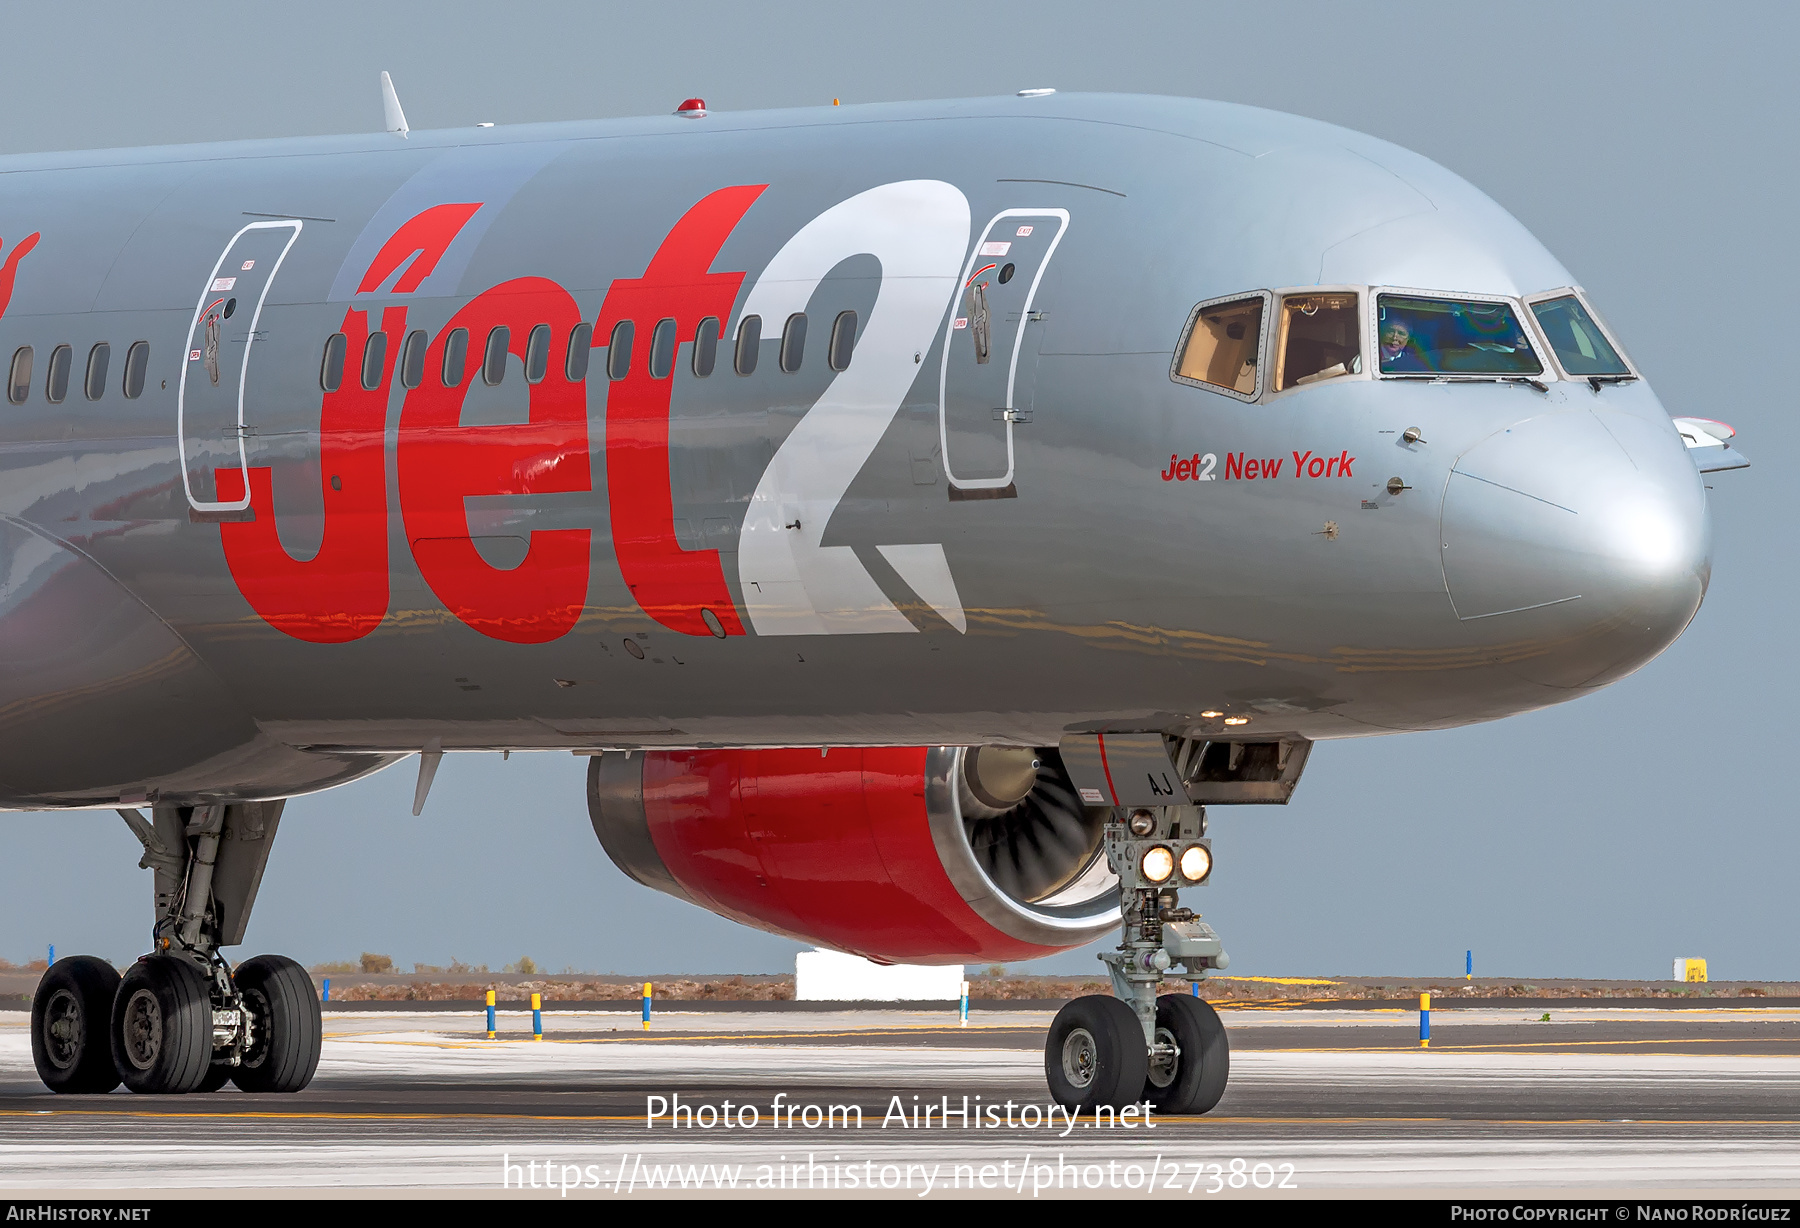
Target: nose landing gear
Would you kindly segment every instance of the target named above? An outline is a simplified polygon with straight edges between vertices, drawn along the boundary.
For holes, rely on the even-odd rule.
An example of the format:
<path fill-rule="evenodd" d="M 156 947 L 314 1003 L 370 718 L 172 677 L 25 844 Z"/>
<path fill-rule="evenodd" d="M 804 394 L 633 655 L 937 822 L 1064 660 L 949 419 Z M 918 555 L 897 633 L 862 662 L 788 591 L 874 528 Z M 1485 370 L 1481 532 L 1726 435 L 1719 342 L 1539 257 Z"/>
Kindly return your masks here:
<path fill-rule="evenodd" d="M 1229 1046 L 1223 1026 L 1212 1007 L 1196 996 L 1157 994 L 1166 971 L 1179 962 L 1192 986 L 1230 963 L 1217 936 L 1192 910 L 1179 907 L 1177 888 L 1205 883 L 1213 865 L 1203 809 L 1194 805 L 1115 809 L 1104 835 L 1108 863 L 1121 880 L 1122 941 L 1116 950 L 1100 953 L 1113 979 L 1113 996 L 1093 995 L 1072 1000 L 1055 1017 L 1046 1043 L 1045 1067 L 1052 1098 L 1069 1109 L 1148 1103 L 1163 1114 L 1198 1114 L 1212 1110 L 1224 1093 L 1229 1071 Z"/>
<path fill-rule="evenodd" d="M 119 811 L 146 849 L 140 866 L 155 870 L 153 949 L 122 976 L 103 960 L 84 956 L 61 959 L 47 970 L 32 1001 L 32 1042 L 35 1067 L 51 1091 L 67 1093 L 105 1093 L 123 1082 L 131 1091 L 159 1094 L 217 1090 L 230 1080 L 247 1092 L 292 1092 L 307 1086 L 316 1068 L 322 1041 L 319 1003 L 306 970 L 283 956 L 259 956 L 231 969 L 219 949 L 241 942 L 278 821 L 282 802 L 188 807 L 156 806 L 149 821 L 136 810 Z"/>

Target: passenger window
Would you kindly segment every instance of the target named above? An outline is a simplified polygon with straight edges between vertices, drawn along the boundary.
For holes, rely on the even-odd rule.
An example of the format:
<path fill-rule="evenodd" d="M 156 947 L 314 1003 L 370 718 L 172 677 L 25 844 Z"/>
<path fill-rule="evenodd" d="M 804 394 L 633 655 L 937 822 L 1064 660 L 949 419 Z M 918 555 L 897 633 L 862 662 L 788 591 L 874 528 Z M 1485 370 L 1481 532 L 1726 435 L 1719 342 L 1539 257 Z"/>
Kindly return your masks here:
<path fill-rule="evenodd" d="M 592 344 L 592 326 L 584 322 L 575 326 L 570 334 L 565 364 L 565 374 L 570 383 L 579 383 L 585 380 L 589 367 Z"/>
<path fill-rule="evenodd" d="M 123 381 L 123 395 L 128 399 L 137 399 L 142 393 L 145 385 L 149 352 L 148 341 L 138 341 L 129 347 L 126 360 Z"/>
<path fill-rule="evenodd" d="M 709 377 L 715 368 L 720 330 L 719 318 L 710 316 L 701 320 L 697 327 L 691 354 L 691 366 L 694 375 L 699 378 Z"/>
<path fill-rule="evenodd" d="M 1260 296 L 1201 307 L 1196 312 L 1177 366 L 1177 374 L 1182 378 L 1222 388 L 1244 396 L 1253 396 L 1256 391 L 1265 300 Z"/>
<path fill-rule="evenodd" d="M 760 316 L 750 315 L 741 319 L 735 346 L 734 369 L 741 377 L 750 375 L 756 370 L 759 354 L 762 322 Z"/>
<path fill-rule="evenodd" d="M 110 356 L 110 343 L 101 342 L 91 348 L 87 363 L 84 381 L 84 393 L 90 401 L 103 397 Z"/>
<path fill-rule="evenodd" d="M 506 370 L 506 362 L 510 340 L 510 329 L 506 326 L 497 326 L 488 333 L 482 367 L 483 382 L 489 386 L 497 386 L 503 382 Z"/>
<path fill-rule="evenodd" d="M 29 396 L 33 367 L 33 349 L 29 346 L 18 348 L 13 357 L 10 370 L 8 394 L 10 401 L 14 404 L 23 404 Z"/>
<path fill-rule="evenodd" d="M 828 365 L 831 370 L 839 372 L 846 370 L 850 364 L 855 347 L 858 318 L 856 311 L 847 310 L 839 313 L 834 322 L 828 348 Z"/>
<path fill-rule="evenodd" d="M 1571 376 L 1631 376 L 1630 368 L 1606 338 L 1596 322 L 1576 297 L 1571 295 L 1531 304 L 1531 308 L 1565 372 Z"/>
<path fill-rule="evenodd" d="M 72 349 L 68 344 L 55 346 L 48 364 L 46 387 L 47 400 L 53 404 L 59 404 L 65 399 L 67 394 L 72 363 Z"/>
<path fill-rule="evenodd" d="M 1276 389 L 1286 389 L 1361 371 L 1357 294 L 1351 293 L 1316 293 L 1287 296 L 1281 303 Z"/>
<path fill-rule="evenodd" d="M 807 326 L 807 316 L 803 313 L 795 313 L 788 318 L 783 331 L 779 355 L 779 362 L 782 372 L 790 374 L 798 372 L 802 365 Z"/>
<path fill-rule="evenodd" d="M 609 380 L 623 380 L 629 373 L 632 346 L 634 339 L 634 326 L 632 321 L 622 320 L 615 325 L 609 340 L 606 368 Z"/>
<path fill-rule="evenodd" d="M 361 365 L 361 387 L 367 391 L 375 391 L 381 386 L 387 345 L 387 334 L 378 331 L 370 334 L 366 340 Z"/>
<path fill-rule="evenodd" d="M 320 370 L 320 384 L 325 393 L 335 393 L 341 386 L 344 368 L 347 342 L 344 334 L 337 333 L 330 336 L 325 343 Z"/>
<path fill-rule="evenodd" d="M 458 328 L 451 331 L 446 337 L 440 374 L 441 384 L 447 388 L 459 387 L 465 377 L 469 334 L 466 328 Z"/>
<path fill-rule="evenodd" d="M 1462 374 L 1536 376 L 1544 369 L 1510 304 L 1502 302 L 1467 301 L 1382 294 L 1378 297 L 1376 329 L 1379 349 L 1379 369 L 1384 374 Z"/>
<path fill-rule="evenodd" d="M 652 334 L 650 349 L 650 374 L 653 379 L 666 379 L 672 374 L 677 347 L 677 324 L 673 318 L 665 318 L 657 323 Z"/>
<path fill-rule="evenodd" d="M 534 327 L 528 335 L 525 359 L 525 373 L 528 383 L 536 384 L 542 381 L 547 373 L 551 336 L 550 325 L 541 324 Z"/>
<path fill-rule="evenodd" d="M 419 387 L 422 382 L 426 352 L 428 348 L 427 334 L 422 330 L 415 330 L 408 335 L 403 345 L 400 366 L 400 380 L 403 387 L 410 390 Z"/>

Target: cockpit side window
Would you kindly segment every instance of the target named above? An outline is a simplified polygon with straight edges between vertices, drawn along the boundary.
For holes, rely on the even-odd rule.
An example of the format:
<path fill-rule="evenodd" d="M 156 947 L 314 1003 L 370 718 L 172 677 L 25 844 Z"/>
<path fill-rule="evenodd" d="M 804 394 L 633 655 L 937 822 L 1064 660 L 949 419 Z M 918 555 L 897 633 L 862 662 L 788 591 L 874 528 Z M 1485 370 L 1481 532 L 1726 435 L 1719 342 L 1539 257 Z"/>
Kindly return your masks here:
<path fill-rule="evenodd" d="M 1571 294 L 1530 303 L 1531 309 L 1564 371 L 1572 377 L 1611 376 L 1631 376 L 1631 370 L 1578 298 Z"/>
<path fill-rule="evenodd" d="M 1277 352 L 1276 390 L 1283 390 L 1361 371 L 1357 294 L 1350 292 L 1317 292 L 1287 295 L 1282 301 Z"/>
<path fill-rule="evenodd" d="M 1442 375 L 1537 376 L 1545 369 L 1512 306 L 1505 302 L 1449 299 L 1378 294 L 1376 328 L 1380 372 L 1384 375 Z"/>
<path fill-rule="evenodd" d="M 1266 296 L 1259 295 L 1200 304 L 1193 313 L 1173 374 L 1181 381 L 1227 391 L 1247 400 L 1257 395 L 1263 323 L 1267 305 Z"/>

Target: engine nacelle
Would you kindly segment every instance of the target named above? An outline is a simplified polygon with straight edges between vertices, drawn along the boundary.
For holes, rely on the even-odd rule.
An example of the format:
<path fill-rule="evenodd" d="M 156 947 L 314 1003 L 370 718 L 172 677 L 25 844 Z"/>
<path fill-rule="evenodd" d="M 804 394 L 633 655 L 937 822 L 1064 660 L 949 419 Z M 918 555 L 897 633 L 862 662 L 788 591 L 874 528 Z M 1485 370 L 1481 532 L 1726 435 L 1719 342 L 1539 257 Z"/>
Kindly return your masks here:
<path fill-rule="evenodd" d="M 608 752 L 591 760 L 588 779 L 589 812 L 596 831 L 612 861 L 637 881 L 742 923 L 890 963 L 956 963 L 1027 959 L 1085 945 L 1119 926 L 1118 880 L 1107 867 L 1101 840 L 1106 810 L 1082 807 L 1056 752 L 1005 748 L 873 748 Z"/>

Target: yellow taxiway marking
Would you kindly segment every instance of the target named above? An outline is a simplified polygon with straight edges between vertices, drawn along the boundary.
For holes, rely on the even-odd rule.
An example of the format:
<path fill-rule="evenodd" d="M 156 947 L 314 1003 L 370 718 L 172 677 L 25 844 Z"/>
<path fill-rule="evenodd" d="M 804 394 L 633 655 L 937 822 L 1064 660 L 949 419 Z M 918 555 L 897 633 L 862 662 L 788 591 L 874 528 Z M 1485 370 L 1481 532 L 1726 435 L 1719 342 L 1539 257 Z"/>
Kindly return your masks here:
<path fill-rule="evenodd" d="M 622 1032 L 616 1036 L 595 1037 L 515 1036 L 490 1040 L 479 1038 L 461 1040 L 452 1038 L 400 1039 L 384 1033 L 326 1033 L 324 1038 L 349 1042 L 440 1048 L 490 1048 L 496 1045 L 551 1043 L 576 1045 L 617 1043 L 780 1040 L 861 1037 L 873 1038 L 913 1031 L 941 1032 L 947 1035 L 963 1035 L 973 1031 L 1002 1031 L 1025 1030 L 1024 1026 L 986 1025 L 965 1029 L 952 1026 L 920 1025 L 915 1027 L 834 1032 L 791 1031 L 752 1034 L 725 1032 L 691 1032 L 679 1035 L 636 1032 Z"/>
<path fill-rule="evenodd" d="M 639 1043 L 648 1041 L 668 1043 L 720 1042 L 727 1043 L 778 1040 L 803 1042 L 811 1039 L 876 1038 L 909 1030 L 931 1030 L 953 1035 L 965 1034 L 962 1029 L 939 1028 L 897 1029 L 840 1032 L 696 1033 L 681 1035 L 622 1033 L 617 1036 L 577 1038 L 547 1036 L 497 1039 L 400 1039 L 378 1034 L 327 1034 L 330 1039 L 385 1045 L 443 1049 L 491 1049 L 498 1045 L 529 1045 L 545 1043 L 568 1045 Z M 1591 1040 L 1549 1040 L 1538 1042 L 1442 1045 L 1436 1050 L 1422 1051 L 1411 1044 L 1331 1047 L 1309 1046 L 1242 1048 L 1240 1053 L 1395 1053 L 1444 1052 L 1469 1053 L 1522 1049 L 1552 1054 L 1566 1049 L 1607 1046 L 1659 1046 L 1745 1043 L 1746 1037 Z M 1800 1052 L 1778 1053 L 1758 1051 L 1721 1054 L 1727 1056 L 1774 1058 L 1800 1058 Z M 1796 1038 L 1772 1037 L 1766 1043 L 1793 1043 Z"/>
<path fill-rule="evenodd" d="M 232 1110 L 168 1112 L 152 1110 L 94 1109 L 17 1110 L 0 1110 L 0 1117 L 89 1116 L 198 1119 L 203 1118 L 248 1118 L 282 1120 L 430 1120 L 501 1119 L 544 1121 L 604 1121 L 630 1122 L 643 1120 L 641 1114 L 618 1115 L 493 1113 L 427 1113 L 413 1112 L 371 1113 L 316 1111 L 290 1111 Z"/>
<path fill-rule="evenodd" d="M 1389 1046 L 1297 1047 L 1241 1048 L 1240 1053 L 1439 1053 L 1445 1052 L 1466 1053 L 1493 1050 L 1531 1050 L 1553 1052 L 1563 1049 L 1617 1045 L 1646 1046 L 1663 1046 L 1689 1044 L 1747 1044 L 1747 1037 L 1728 1038 L 1671 1038 L 1624 1040 L 1552 1041 L 1480 1044 L 1447 1044 L 1435 1049 L 1423 1050 L 1409 1043 Z M 1759 1051 L 1722 1055 L 1766 1058 L 1771 1057 L 1800 1057 L 1800 1053 L 1771 1053 Z M 1793 1043 L 1800 1038 L 1772 1037 L 1765 1043 Z"/>

